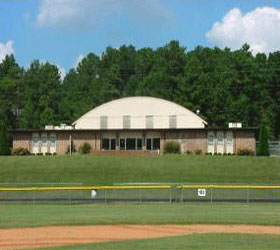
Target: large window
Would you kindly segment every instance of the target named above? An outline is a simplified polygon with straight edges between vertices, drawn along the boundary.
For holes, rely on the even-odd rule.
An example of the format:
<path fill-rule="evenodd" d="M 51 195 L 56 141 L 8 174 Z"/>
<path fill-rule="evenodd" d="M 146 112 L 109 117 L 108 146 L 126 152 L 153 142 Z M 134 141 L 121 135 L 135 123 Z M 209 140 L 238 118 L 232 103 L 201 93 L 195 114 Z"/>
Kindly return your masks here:
<path fill-rule="evenodd" d="M 170 116 L 169 117 L 169 128 L 176 128 L 177 126 L 177 119 L 176 115 L 172 115 Z"/>
<path fill-rule="evenodd" d="M 160 149 L 160 138 L 147 138 L 146 141 L 146 149 L 149 150 L 156 150 Z"/>
<path fill-rule="evenodd" d="M 108 127 L 108 117 L 106 116 L 101 116 L 100 119 L 100 128 L 103 129 L 107 129 Z"/>
<path fill-rule="evenodd" d="M 153 116 L 146 116 L 146 128 L 148 129 L 152 129 L 153 127 Z"/>
<path fill-rule="evenodd" d="M 120 138 L 120 150 L 142 150 L 142 138 Z"/>
<path fill-rule="evenodd" d="M 103 138 L 102 141 L 102 150 L 115 150 L 116 148 L 116 139 L 114 138 Z"/>
<path fill-rule="evenodd" d="M 131 127 L 131 125 L 130 116 L 123 116 L 123 128 L 126 129 L 130 129 Z"/>

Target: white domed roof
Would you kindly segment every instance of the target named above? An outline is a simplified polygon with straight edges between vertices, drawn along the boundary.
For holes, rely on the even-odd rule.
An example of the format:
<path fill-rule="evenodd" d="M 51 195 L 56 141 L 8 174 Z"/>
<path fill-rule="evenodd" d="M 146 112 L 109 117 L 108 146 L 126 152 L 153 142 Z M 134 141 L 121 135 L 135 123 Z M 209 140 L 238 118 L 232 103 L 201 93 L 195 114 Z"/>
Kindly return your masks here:
<path fill-rule="evenodd" d="M 197 115 L 191 111 L 175 103 L 162 99 L 150 97 L 142 97 L 127 97 L 111 101 L 95 108 L 88 112 L 72 124 L 77 128 L 75 129 L 102 129 L 105 123 L 107 129 L 124 129 L 124 119 L 129 119 L 129 129 L 142 129 L 151 128 L 151 123 L 153 129 L 166 129 L 171 128 L 170 122 L 172 122 L 172 128 L 204 128 L 207 123 Z M 149 119 L 149 127 L 147 127 L 147 119 Z"/>

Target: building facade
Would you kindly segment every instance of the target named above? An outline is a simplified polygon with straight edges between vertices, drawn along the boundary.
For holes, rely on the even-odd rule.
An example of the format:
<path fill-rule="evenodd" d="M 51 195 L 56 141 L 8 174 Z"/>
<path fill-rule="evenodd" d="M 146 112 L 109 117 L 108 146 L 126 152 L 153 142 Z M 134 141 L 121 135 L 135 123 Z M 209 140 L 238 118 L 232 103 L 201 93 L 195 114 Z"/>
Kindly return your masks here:
<path fill-rule="evenodd" d="M 200 151 L 203 153 L 219 153 L 223 154 L 232 153 L 236 153 L 240 149 L 248 149 L 255 152 L 256 148 L 255 133 L 255 129 L 245 128 L 238 126 L 232 126 L 226 129 L 214 129 L 208 126 L 207 122 L 191 111 L 175 103 L 161 99 L 149 97 L 128 97 L 109 102 L 98 107 L 88 112 L 70 126 L 63 125 L 58 127 L 48 126 L 43 130 L 20 130 L 12 132 L 13 140 L 13 148 L 21 147 L 26 148 L 32 153 L 48 153 L 65 154 L 70 151 L 70 147 L 78 150 L 83 143 L 90 143 L 92 154 L 103 153 L 127 152 L 142 153 L 162 153 L 165 143 L 169 141 L 176 141 L 180 143 L 181 152 L 191 152 Z"/>

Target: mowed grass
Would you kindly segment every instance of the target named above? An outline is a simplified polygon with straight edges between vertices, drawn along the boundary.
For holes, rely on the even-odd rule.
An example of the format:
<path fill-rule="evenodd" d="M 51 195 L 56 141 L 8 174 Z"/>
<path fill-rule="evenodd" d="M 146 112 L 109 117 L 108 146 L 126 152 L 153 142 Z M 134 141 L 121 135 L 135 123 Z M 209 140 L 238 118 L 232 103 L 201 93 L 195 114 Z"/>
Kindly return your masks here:
<path fill-rule="evenodd" d="M 40 248 L 41 249 L 58 250 L 73 249 L 77 250 L 84 249 L 96 249 L 100 250 L 104 249 L 120 249 L 124 250 L 137 249 L 145 249 L 149 250 L 160 249 L 187 249 L 191 250 L 195 249 L 200 250 L 247 250 L 275 250 L 279 249 L 280 243 L 280 239 L 279 235 L 263 235 L 241 234 L 194 234 L 184 236 L 168 237 L 152 239 L 134 240 L 125 241 L 117 242 L 112 242 L 89 244 L 76 245 L 60 247 Z"/>
<path fill-rule="evenodd" d="M 258 157 L 216 156 L 167 155 L 152 157 L 135 157 L 131 158 L 91 156 L 83 156 L 77 155 L 72 157 L 64 156 L 8 157 L 0 157 L 0 182 L 20 183 L 27 182 L 52 182 L 57 183 L 61 182 L 76 183 L 85 183 L 109 185 L 114 183 L 141 182 L 161 182 L 184 183 L 214 183 L 223 184 L 227 183 L 252 184 L 280 184 L 280 158 Z"/>
<path fill-rule="evenodd" d="M 0 205 L 0 211 L 1 217 L 0 224 L 0 228 L 10 228 L 33 227 L 57 225 L 108 225 L 131 224 L 226 224 L 248 224 L 271 225 L 280 225 L 280 213 L 279 204 L 263 203 L 253 204 L 211 203 L 195 203 L 173 204 L 166 204 L 162 203 L 158 204 L 153 203 L 147 204 L 128 204 L 120 203 L 118 204 L 96 204 L 62 205 L 48 204 L 44 205 L 40 204 L 28 205 L 24 204 L 18 205 L 14 204 Z"/>

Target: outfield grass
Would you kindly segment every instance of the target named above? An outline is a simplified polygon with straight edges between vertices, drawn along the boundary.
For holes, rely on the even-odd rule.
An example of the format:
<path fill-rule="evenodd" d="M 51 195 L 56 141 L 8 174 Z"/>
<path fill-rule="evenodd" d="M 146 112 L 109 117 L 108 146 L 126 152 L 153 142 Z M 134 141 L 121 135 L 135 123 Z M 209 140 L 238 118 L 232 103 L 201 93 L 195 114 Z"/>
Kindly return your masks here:
<path fill-rule="evenodd" d="M 170 237 L 158 238 L 154 239 L 134 240 L 125 241 L 119 242 L 112 242 L 89 244 L 76 245 L 60 247 L 43 248 L 46 250 L 56 250 L 73 249 L 77 250 L 84 249 L 100 249 L 98 250 L 107 249 L 120 249 L 124 250 L 137 249 L 154 249 L 180 249 L 215 250 L 219 249 L 228 250 L 246 250 L 250 249 L 255 250 L 275 250 L 279 249 L 280 243 L 280 239 L 279 235 L 262 235 L 240 234 L 193 234 L 193 235 Z"/>
<path fill-rule="evenodd" d="M 258 157 L 215 156 L 163 155 L 165 156 L 134 158 L 83 156 L 70 156 L 49 156 L 45 157 L 41 156 L 23 157 L 0 157 L 0 182 L 10 182 L 14 183 L 31 182 L 58 182 L 102 184 L 109 184 L 126 182 L 162 182 L 185 183 L 216 183 L 223 184 L 227 183 L 260 184 L 280 184 L 280 158 Z"/>
<path fill-rule="evenodd" d="M 39 204 L 31 205 L 0 205 L 0 211 L 1 217 L 0 224 L 0 228 L 11 228 L 32 227 L 58 225 L 107 225 L 130 224 L 248 224 L 271 225 L 280 225 L 280 213 L 279 204 L 272 204 L 268 203 L 262 204 L 239 204 L 225 203 L 211 204 L 207 203 L 175 204 L 120 204 L 64 205 L 43 205 Z"/>

